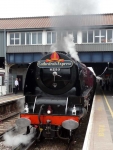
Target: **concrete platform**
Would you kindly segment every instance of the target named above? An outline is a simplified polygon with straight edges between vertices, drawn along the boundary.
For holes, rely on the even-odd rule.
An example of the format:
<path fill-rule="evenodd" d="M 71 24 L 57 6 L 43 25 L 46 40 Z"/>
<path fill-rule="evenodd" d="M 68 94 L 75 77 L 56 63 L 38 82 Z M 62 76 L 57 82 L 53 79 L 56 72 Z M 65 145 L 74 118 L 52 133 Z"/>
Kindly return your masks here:
<path fill-rule="evenodd" d="M 13 94 L 2 96 L 0 96 L 0 104 L 6 103 L 12 101 L 20 100 L 25 98 L 25 96 L 21 93 L 17 93 L 19 94 Z"/>
<path fill-rule="evenodd" d="M 104 93 L 105 92 L 100 89 L 101 88 L 97 88 L 96 95 L 95 95 L 92 107 L 92 109 L 88 126 L 84 143 L 83 148 L 82 150 L 113 150 L 113 131 L 113 112 L 111 106 L 112 105 L 113 107 L 113 98 L 111 102 L 110 99 L 113 96 L 107 92 L 107 97 Z M 109 95 L 111 96 L 108 97 L 108 95 Z"/>

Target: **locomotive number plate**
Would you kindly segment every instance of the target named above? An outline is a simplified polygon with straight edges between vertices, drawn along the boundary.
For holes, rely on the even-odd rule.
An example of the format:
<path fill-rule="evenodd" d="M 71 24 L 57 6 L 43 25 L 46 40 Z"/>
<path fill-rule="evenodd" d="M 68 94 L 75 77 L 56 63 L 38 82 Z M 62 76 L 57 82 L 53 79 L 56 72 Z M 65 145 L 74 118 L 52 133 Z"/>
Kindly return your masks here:
<path fill-rule="evenodd" d="M 50 71 L 60 71 L 60 68 L 50 68 Z"/>

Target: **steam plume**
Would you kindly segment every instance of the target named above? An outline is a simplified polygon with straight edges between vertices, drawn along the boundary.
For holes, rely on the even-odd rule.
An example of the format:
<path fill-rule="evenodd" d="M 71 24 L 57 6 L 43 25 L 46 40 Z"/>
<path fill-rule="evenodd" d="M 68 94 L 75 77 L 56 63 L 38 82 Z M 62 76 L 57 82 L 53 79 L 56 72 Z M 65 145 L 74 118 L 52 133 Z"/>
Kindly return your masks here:
<path fill-rule="evenodd" d="M 21 113 L 24 109 L 25 99 L 26 98 L 23 98 L 19 100 L 18 99 L 17 104 L 18 108 Z"/>
<path fill-rule="evenodd" d="M 5 134 L 4 137 L 4 141 L 5 139 L 4 144 L 6 146 L 10 146 L 15 147 L 19 145 L 20 144 L 24 144 L 24 145 L 28 144 L 33 137 L 34 135 L 33 134 L 23 135 L 21 134 L 17 135 L 13 135 L 12 132 L 9 132 Z"/>
<path fill-rule="evenodd" d="M 54 0 L 54 2 L 53 4 L 53 0 L 48 0 L 49 3 L 53 6 L 54 14 L 55 15 L 74 15 L 85 14 L 98 13 L 99 11 L 99 6 L 98 6 L 96 1 L 92 0 L 86 0 L 88 1 L 82 0 L 77 1 L 79 0 L 67 0 L 63 1 L 59 0 Z"/>
<path fill-rule="evenodd" d="M 53 44 L 50 49 L 52 52 L 57 51 L 63 51 L 70 54 L 72 58 L 73 58 L 77 61 L 80 61 L 78 54 L 75 47 L 75 43 L 73 41 L 74 39 L 72 34 L 68 34 L 68 35 L 64 37 L 62 41 L 58 42 L 56 43 L 58 44 Z"/>
<path fill-rule="evenodd" d="M 73 41 L 74 39 L 72 34 L 68 34 L 65 38 L 64 36 L 64 46 L 63 44 L 65 51 L 70 53 L 71 57 L 73 57 L 75 60 L 80 61 L 79 56 L 78 58 L 78 54 L 75 48 L 75 43 Z"/>

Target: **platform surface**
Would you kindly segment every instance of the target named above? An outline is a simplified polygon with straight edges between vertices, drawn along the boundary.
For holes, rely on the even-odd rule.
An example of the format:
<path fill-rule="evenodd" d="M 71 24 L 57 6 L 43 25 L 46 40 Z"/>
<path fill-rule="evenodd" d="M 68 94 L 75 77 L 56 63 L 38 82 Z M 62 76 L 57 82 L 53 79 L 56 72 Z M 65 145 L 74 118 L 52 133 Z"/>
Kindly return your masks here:
<path fill-rule="evenodd" d="M 96 91 L 96 92 L 93 103 L 92 108 L 92 109 L 88 126 L 84 143 L 83 148 L 83 150 L 113 150 L 113 91 L 102 91 L 102 90 L 99 86 Z"/>
<path fill-rule="evenodd" d="M 22 95 L 24 94 L 20 93 L 17 93 L 19 94 L 11 94 L 3 96 L 0 96 L 0 104 L 5 103 L 12 101 L 23 99 L 26 97 Z"/>

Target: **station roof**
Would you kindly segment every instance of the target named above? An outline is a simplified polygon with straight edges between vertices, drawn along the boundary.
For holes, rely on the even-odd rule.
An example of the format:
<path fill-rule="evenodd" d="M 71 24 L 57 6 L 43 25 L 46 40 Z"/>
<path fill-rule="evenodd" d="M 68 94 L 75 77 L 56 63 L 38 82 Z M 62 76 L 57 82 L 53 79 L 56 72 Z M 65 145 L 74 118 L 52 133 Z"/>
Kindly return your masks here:
<path fill-rule="evenodd" d="M 89 27 L 100 26 L 112 26 L 113 24 L 113 13 L 109 13 L 111 14 L 97 14 L 81 15 L 77 15 L 59 16 L 49 16 L 35 17 L 31 17 L 13 18 L 0 18 L 0 29 L 14 29 L 35 28 L 53 28 L 74 27 L 86 27 L 91 26 Z"/>

